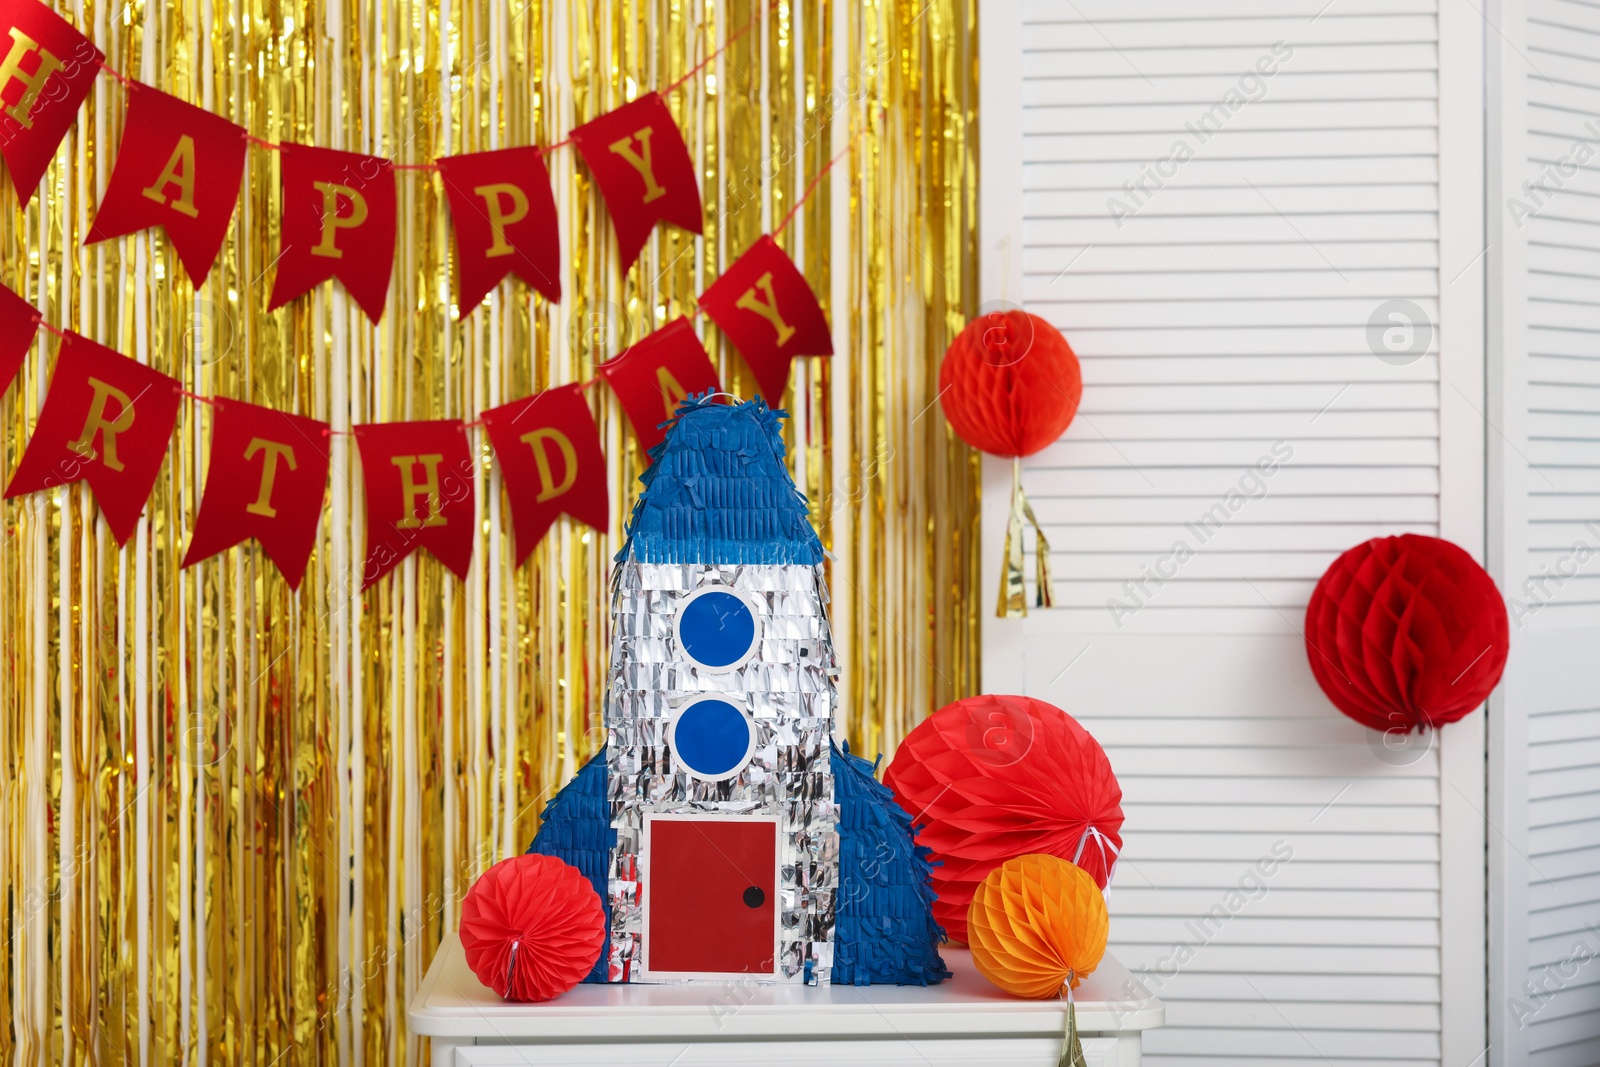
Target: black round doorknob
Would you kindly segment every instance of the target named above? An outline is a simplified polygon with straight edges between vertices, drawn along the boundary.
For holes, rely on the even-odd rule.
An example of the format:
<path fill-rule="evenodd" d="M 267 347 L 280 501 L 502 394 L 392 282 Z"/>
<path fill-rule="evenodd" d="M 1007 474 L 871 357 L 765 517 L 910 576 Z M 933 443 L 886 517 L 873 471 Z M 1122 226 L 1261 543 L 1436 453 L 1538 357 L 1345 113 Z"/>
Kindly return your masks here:
<path fill-rule="evenodd" d="M 749 886 L 744 891 L 742 897 L 744 904 L 751 909 L 761 908 L 765 901 L 766 895 L 762 889 L 756 886 Z"/>

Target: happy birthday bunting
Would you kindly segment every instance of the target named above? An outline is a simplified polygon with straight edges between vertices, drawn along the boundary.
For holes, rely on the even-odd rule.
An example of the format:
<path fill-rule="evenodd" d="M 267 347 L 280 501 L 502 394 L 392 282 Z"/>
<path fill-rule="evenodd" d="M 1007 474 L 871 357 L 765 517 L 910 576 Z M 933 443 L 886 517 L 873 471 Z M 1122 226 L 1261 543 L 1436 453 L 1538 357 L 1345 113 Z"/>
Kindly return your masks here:
<path fill-rule="evenodd" d="M 0 150 L 20 203 L 26 207 L 60 143 L 76 119 L 77 110 L 89 92 L 104 60 L 95 45 L 49 8 L 33 0 L 0 0 L 0 125 Z"/>
<path fill-rule="evenodd" d="M 763 236 L 699 297 L 700 306 L 732 342 L 754 374 L 765 400 L 774 407 L 782 403 L 793 357 L 833 354 L 830 326 L 809 284 L 790 258 L 770 236 Z"/>
<path fill-rule="evenodd" d="M 555 303 L 561 299 L 559 225 L 549 174 L 540 148 L 530 146 L 441 158 L 438 165 L 449 204 L 456 245 L 458 319 L 467 317 L 508 273 L 513 273 Z"/>
<path fill-rule="evenodd" d="M 662 96 L 651 92 L 572 131 L 571 138 L 589 167 L 604 198 L 617 235 L 621 265 L 624 273 L 633 265 L 657 222 L 665 221 L 697 235 L 702 233 L 702 206 L 692 158 Z"/>
<path fill-rule="evenodd" d="M 515 562 L 519 567 L 563 512 L 599 531 L 605 529 L 610 518 L 605 462 L 597 430 L 580 384 L 559 387 L 483 412 L 482 417 L 499 463 L 511 508 L 516 547 Z"/>
<path fill-rule="evenodd" d="M 218 256 L 238 199 L 244 169 L 247 143 L 244 129 L 214 114 L 143 84 L 130 85 L 126 126 L 108 186 L 85 243 L 91 244 L 158 225 L 164 229 L 195 288 L 199 289 Z"/>
<path fill-rule="evenodd" d="M 0 396 L 3 396 L 21 368 L 37 334 L 40 318 L 36 310 L 21 297 L 6 287 L 0 286 Z"/>
<path fill-rule="evenodd" d="M 41 414 L 21 461 L 4 494 L 9 498 L 86 479 L 117 544 L 124 544 L 133 533 L 169 445 L 181 397 L 181 386 L 176 380 L 69 331 L 64 337 Z"/>
<path fill-rule="evenodd" d="M 80 336 L 65 333 L 38 423 L 5 493 L 10 497 L 86 480 L 118 544 L 132 536 L 167 451 L 183 390 L 179 382 Z M 128 93 L 126 123 L 104 195 L 85 239 L 90 244 L 160 226 L 197 290 L 215 265 L 239 201 L 250 138 L 243 127 L 119 73 Z M 299 588 L 315 545 L 328 476 L 330 427 L 319 421 L 216 397 L 207 477 L 184 567 L 254 538 L 293 588 Z M 278 153 L 283 215 L 268 310 L 280 308 L 327 280 L 338 280 L 373 323 L 382 317 L 393 272 L 398 223 L 395 165 L 379 156 L 282 143 Z M 460 420 L 367 424 L 355 428 L 366 492 L 367 552 L 364 587 L 372 586 L 419 546 L 426 548 L 458 576 L 466 577 L 476 536 L 474 482 L 478 461 Z M 562 298 L 559 221 L 544 149 L 526 146 L 437 159 L 454 233 L 457 315 L 465 319 L 509 273 L 554 302 Z M 602 531 L 610 520 L 605 456 L 582 386 L 574 383 L 516 400 L 481 414 L 507 489 L 519 566 L 563 513 Z M 24 205 L 30 199 L 103 64 L 95 45 L 37 0 L 0 0 L 0 156 Z M 607 207 L 624 271 L 636 261 L 658 222 L 703 233 L 703 208 L 694 161 L 663 97 L 652 91 L 570 132 Z M 769 402 L 781 402 L 794 357 L 832 354 L 831 332 L 815 293 L 772 237 L 762 237 L 700 297 L 700 306 L 739 351 Z M 597 368 L 618 398 L 645 453 L 656 447 L 684 398 L 720 389 L 717 371 L 689 319 L 679 317 Z M 22 297 L 0 286 L 0 396 L 19 374 L 42 318 Z"/>
<path fill-rule="evenodd" d="M 689 395 L 720 388 L 716 370 L 688 319 L 681 317 L 627 349 L 619 356 L 600 366 L 598 370 L 619 398 L 642 448 L 647 451 L 663 441 L 666 435 L 661 425 L 672 419 L 680 402 Z"/>
<path fill-rule="evenodd" d="M 330 279 L 337 278 L 373 323 L 381 319 L 392 270 L 397 228 L 396 188 L 391 161 L 380 157 L 289 143 L 280 146 L 282 200 L 281 249 L 268 310 L 276 309 Z"/>
<path fill-rule="evenodd" d="M 219 399 L 214 402 L 210 463 L 193 534 L 182 565 L 188 567 L 253 537 L 293 589 L 298 589 L 315 543 L 329 468 L 328 425 L 315 420 L 243 402 Z"/>
<path fill-rule="evenodd" d="M 477 466 L 460 420 L 360 424 L 355 430 L 364 475 L 367 552 L 362 589 L 369 588 L 419 547 L 425 547 L 459 578 L 466 578 L 474 541 L 474 476 Z"/>

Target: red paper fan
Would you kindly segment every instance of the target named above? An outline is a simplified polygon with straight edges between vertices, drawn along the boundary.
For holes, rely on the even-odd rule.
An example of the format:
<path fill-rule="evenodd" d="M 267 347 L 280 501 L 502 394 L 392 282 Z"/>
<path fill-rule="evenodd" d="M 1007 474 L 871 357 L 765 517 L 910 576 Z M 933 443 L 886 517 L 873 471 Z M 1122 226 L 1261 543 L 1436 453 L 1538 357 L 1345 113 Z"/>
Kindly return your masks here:
<path fill-rule="evenodd" d="M 1090 734 L 1058 707 L 1026 697 L 985 695 L 952 702 L 929 717 L 903 740 L 883 779 L 921 830 L 916 842 L 932 849 L 935 917 L 953 941 L 967 941 L 967 912 L 975 889 L 994 868 L 1010 858 L 1040 852 L 1078 863 L 1104 889 L 1121 843 L 1121 791 L 1106 755 Z"/>
<path fill-rule="evenodd" d="M 1082 379 L 1078 360 L 1064 336 L 1045 320 L 1022 310 L 988 313 L 972 320 L 950 345 L 940 367 L 940 402 L 947 419 L 960 438 L 983 452 L 1005 457 L 1030 455 L 1056 441 L 1072 421 L 1082 395 Z"/>
<path fill-rule="evenodd" d="M 605 916 L 599 897 L 584 874 L 557 858 L 529 853 L 493 864 L 470 888 L 463 903 L 460 936 L 468 963 L 477 978 L 504 998 L 525 1002 L 548 1000 L 573 988 L 592 970 L 605 941 Z"/>
<path fill-rule="evenodd" d="M 1368 727 L 1387 732 L 1435 728 L 1460 719 L 1482 704 L 1502 676 L 1509 649 L 1509 624 L 1504 601 L 1489 575 L 1461 548 L 1439 538 L 1408 534 L 1366 541 L 1338 557 L 1319 581 L 1307 607 L 1305 638 L 1310 667 L 1326 696 L 1346 715 Z"/>

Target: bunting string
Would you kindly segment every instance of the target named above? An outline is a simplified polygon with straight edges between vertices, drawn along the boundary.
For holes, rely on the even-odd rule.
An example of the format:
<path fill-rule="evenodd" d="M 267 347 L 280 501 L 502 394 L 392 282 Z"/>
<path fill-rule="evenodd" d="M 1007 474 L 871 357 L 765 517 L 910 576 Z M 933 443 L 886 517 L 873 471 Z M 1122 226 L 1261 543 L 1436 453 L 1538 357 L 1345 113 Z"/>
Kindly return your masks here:
<path fill-rule="evenodd" d="M 249 147 L 278 153 L 282 194 L 281 240 L 268 310 L 308 295 L 320 282 L 337 278 L 374 323 L 382 316 L 390 286 L 397 235 L 396 171 L 438 172 L 443 180 L 455 231 L 457 318 L 470 315 L 501 280 L 513 273 L 552 301 L 560 301 L 559 228 L 546 158 L 557 148 L 575 145 L 606 203 L 625 272 L 634 264 L 655 226 L 665 222 L 695 234 L 703 233 L 703 210 L 693 159 L 660 92 L 648 92 L 575 128 L 549 146 L 530 145 L 406 162 L 344 150 L 266 140 L 241 126 L 136 80 L 107 64 L 95 44 L 38 0 L 3 0 L 0 11 L 10 42 L 0 66 L 0 95 L 22 84 L 20 99 L 0 113 L 0 150 L 19 198 L 26 206 L 100 71 L 120 82 L 127 94 L 127 124 L 109 184 L 87 236 L 90 244 L 157 226 L 164 230 L 198 291 L 215 263 L 240 197 Z M 758 22 L 753 17 L 665 90 L 673 93 L 720 58 Z"/>
<path fill-rule="evenodd" d="M 723 55 L 757 23 L 753 17 L 730 32 L 721 44 L 692 67 L 666 86 L 660 93 L 665 94 L 674 92 L 702 73 L 714 62 Z M 102 61 L 98 69 L 117 81 L 127 90 L 132 91 L 143 84 Z M 251 146 L 270 151 L 279 151 L 281 144 L 246 132 L 244 136 Z M 393 163 L 395 169 L 438 172 L 439 168 L 436 160 L 418 163 Z M 541 148 L 547 153 L 573 144 L 570 134 Z M 779 0 L 771 0 L 763 10 L 763 14 L 769 13 L 778 7 Z M 827 172 L 825 168 L 818 176 Z"/>

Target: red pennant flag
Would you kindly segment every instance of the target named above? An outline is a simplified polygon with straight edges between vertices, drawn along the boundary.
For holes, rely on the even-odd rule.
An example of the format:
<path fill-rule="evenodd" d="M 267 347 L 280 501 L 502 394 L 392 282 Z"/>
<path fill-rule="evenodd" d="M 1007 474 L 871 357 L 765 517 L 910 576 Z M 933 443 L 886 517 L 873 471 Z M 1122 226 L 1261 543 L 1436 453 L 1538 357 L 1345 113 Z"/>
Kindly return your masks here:
<path fill-rule="evenodd" d="M 696 234 L 702 233 L 702 207 L 693 161 L 661 95 L 651 92 L 574 130 L 570 136 L 587 163 L 606 202 L 616 233 L 624 273 L 633 265 L 658 220 L 668 222 Z"/>
<path fill-rule="evenodd" d="M 594 528 L 604 530 L 610 517 L 605 462 L 598 433 L 581 385 L 571 383 L 483 412 L 481 416 L 498 458 L 511 508 L 516 545 L 516 565 L 520 566 L 562 512 Z"/>
<path fill-rule="evenodd" d="M 192 537 L 182 565 L 190 566 L 254 537 L 293 590 L 298 589 L 315 543 L 329 467 L 328 426 L 319 421 L 239 401 L 215 399 L 209 469 Z"/>
<path fill-rule="evenodd" d="M 21 368 L 37 333 L 40 316 L 34 307 L 10 289 L 0 286 L 0 396 L 3 396 Z"/>
<path fill-rule="evenodd" d="M 130 87 L 126 126 L 105 195 L 85 243 L 91 244 L 158 225 L 162 226 L 197 290 L 202 285 L 222 246 L 241 189 L 247 145 L 246 130 L 213 114 L 153 88 L 134 82 Z"/>
<path fill-rule="evenodd" d="M 770 236 L 764 235 L 698 298 L 700 306 L 733 343 L 755 375 L 764 398 L 774 408 L 782 403 L 787 386 L 791 361 L 798 356 L 833 354 L 831 329 L 811 288 L 795 264 Z"/>
<path fill-rule="evenodd" d="M 0 0 L 0 83 L 0 156 L 4 159 L 20 202 L 25 206 L 30 201 L 43 174 L 72 123 L 103 62 L 103 54 L 75 28 L 37 0 Z"/>
<path fill-rule="evenodd" d="M 418 547 L 425 547 L 459 578 L 466 578 L 474 541 L 474 485 L 475 465 L 463 424 L 456 420 L 364 424 L 355 427 L 365 482 L 367 554 L 363 588 L 369 588 Z"/>
<path fill-rule="evenodd" d="M 382 317 L 392 270 L 397 226 L 396 190 L 391 161 L 366 155 L 288 143 L 281 145 L 281 182 L 283 206 L 280 256 L 268 310 L 278 308 L 332 277 L 341 280 L 354 300 L 374 323 Z"/>
<path fill-rule="evenodd" d="M 107 524 L 120 546 L 133 534 L 168 447 L 182 395 L 178 381 L 70 331 L 64 335 L 42 413 L 5 495 L 9 498 L 87 479 Z"/>
<path fill-rule="evenodd" d="M 555 303 L 561 299 L 559 225 L 549 174 L 540 149 L 532 146 L 441 158 L 438 165 L 448 199 L 456 241 L 458 320 L 467 317 L 508 273 L 513 273 Z"/>
<path fill-rule="evenodd" d="M 687 318 L 680 317 L 637 343 L 597 369 L 617 395 L 643 448 L 647 451 L 665 439 L 662 424 L 673 418 L 680 402 L 688 396 L 720 388 L 716 371 Z"/>

